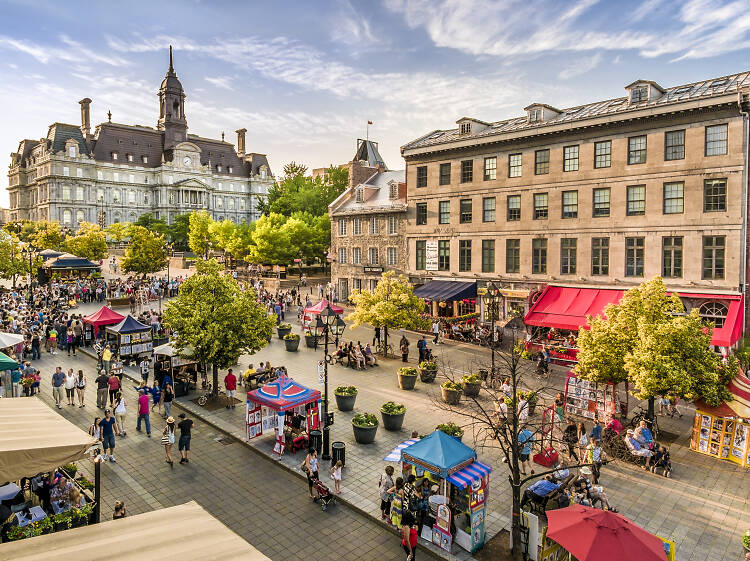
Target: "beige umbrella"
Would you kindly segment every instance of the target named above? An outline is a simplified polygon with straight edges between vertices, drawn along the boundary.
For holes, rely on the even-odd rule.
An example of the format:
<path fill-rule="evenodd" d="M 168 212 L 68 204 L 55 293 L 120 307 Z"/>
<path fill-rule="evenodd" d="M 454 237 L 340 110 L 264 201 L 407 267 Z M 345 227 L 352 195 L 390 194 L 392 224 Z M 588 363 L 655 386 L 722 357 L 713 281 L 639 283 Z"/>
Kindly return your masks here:
<path fill-rule="evenodd" d="M 24 341 L 24 337 L 19 334 L 4 332 L 0 332 L 0 349 L 2 349 L 14 346 Z"/>

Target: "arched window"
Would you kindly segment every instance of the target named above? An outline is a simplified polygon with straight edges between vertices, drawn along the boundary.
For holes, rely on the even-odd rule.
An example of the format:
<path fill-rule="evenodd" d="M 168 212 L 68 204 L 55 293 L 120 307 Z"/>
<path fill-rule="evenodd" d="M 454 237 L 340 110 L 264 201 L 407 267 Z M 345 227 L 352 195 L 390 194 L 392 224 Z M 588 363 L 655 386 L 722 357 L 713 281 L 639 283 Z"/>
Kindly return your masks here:
<path fill-rule="evenodd" d="M 63 210 L 62 219 L 63 224 L 68 225 L 72 224 L 72 211 L 68 209 L 64 209 L 66 210 Z"/>
<path fill-rule="evenodd" d="M 112 202 L 115 203 L 120 203 L 120 198 L 121 192 L 120 194 L 120 189 L 114 189 L 112 192 Z"/>
<path fill-rule="evenodd" d="M 713 323 L 716 328 L 720 328 L 723 327 L 728 311 L 727 305 L 719 302 L 706 302 L 700 306 L 699 313 L 702 319 Z"/>
<path fill-rule="evenodd" d="M 137 216 L 135 212 L 130 212 L 129 217 L 129 222 L 133 222 L 132 223 L 136 222 L 137 218 Z"/>

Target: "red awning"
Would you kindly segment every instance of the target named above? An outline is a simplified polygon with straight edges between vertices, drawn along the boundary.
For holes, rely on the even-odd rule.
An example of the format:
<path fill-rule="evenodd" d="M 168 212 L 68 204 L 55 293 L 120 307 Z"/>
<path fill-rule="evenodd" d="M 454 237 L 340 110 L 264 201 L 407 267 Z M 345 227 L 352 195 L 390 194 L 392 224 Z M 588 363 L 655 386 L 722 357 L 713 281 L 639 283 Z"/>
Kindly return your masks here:
<path fill-rule="evenodd" d="M 96 312 L 88 316 L 82 318 L 82 322 L 94 325 L 94 334 L 97 336 L 98 328 L 103 326 L 116 324 L 125 319 L 125 317 L 106 306 L 102 306 L 102 308 Z"/>
<path fill-rule="evenodd" d="M 574 330 L 587 326 L 586 316 L 591 315 L 603 315 L 603 311 L 607 304 L 619 302 L 626 291 L 617 289 L 601 289 L 558 286 L 550 285 L 542 293 L 526 314 L 524 321 L 528 325 Z M 743 295 L 692 293 L 679 292 L 679 296 L 683 298 L 721 301 L 727 304 L 728 312 L 723 326 L 714 330 L 712 344 L 717 346 L 728 347 L 732 345 L 741 337 L 744 324 Z"/>

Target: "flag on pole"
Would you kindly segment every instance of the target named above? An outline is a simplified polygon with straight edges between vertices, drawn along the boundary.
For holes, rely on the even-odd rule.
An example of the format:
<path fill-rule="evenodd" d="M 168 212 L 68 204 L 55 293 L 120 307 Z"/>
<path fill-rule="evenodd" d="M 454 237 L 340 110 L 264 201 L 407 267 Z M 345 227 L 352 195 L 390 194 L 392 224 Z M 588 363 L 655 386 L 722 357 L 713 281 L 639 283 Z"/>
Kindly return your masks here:
<path fill-rule="evenodd" d="M 368 120 L 367 123 L 368 125 L 372 125 L 373 123 L 372 121 Z"/>

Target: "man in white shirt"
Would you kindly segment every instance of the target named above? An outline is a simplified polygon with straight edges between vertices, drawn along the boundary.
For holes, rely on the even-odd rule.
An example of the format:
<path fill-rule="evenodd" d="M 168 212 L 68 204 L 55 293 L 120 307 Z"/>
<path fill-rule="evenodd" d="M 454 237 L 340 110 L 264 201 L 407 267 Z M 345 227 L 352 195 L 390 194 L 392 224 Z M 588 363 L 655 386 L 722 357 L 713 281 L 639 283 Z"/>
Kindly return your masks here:
<path fill-rule="evenodd" d="M 435 345 L 439 344 L 440 325 L 438 320 L 435 320 L 432 325 L 432 331 L 434 335 L 434 338 L 433 342 Z"/>
<path fill-rule="evenodd" d="M 148 381 L 150 370 L 150 362 L 148 357 L 144 356 L 139 365 L 141 372 L 141 376 L 144 383 Z"/>

